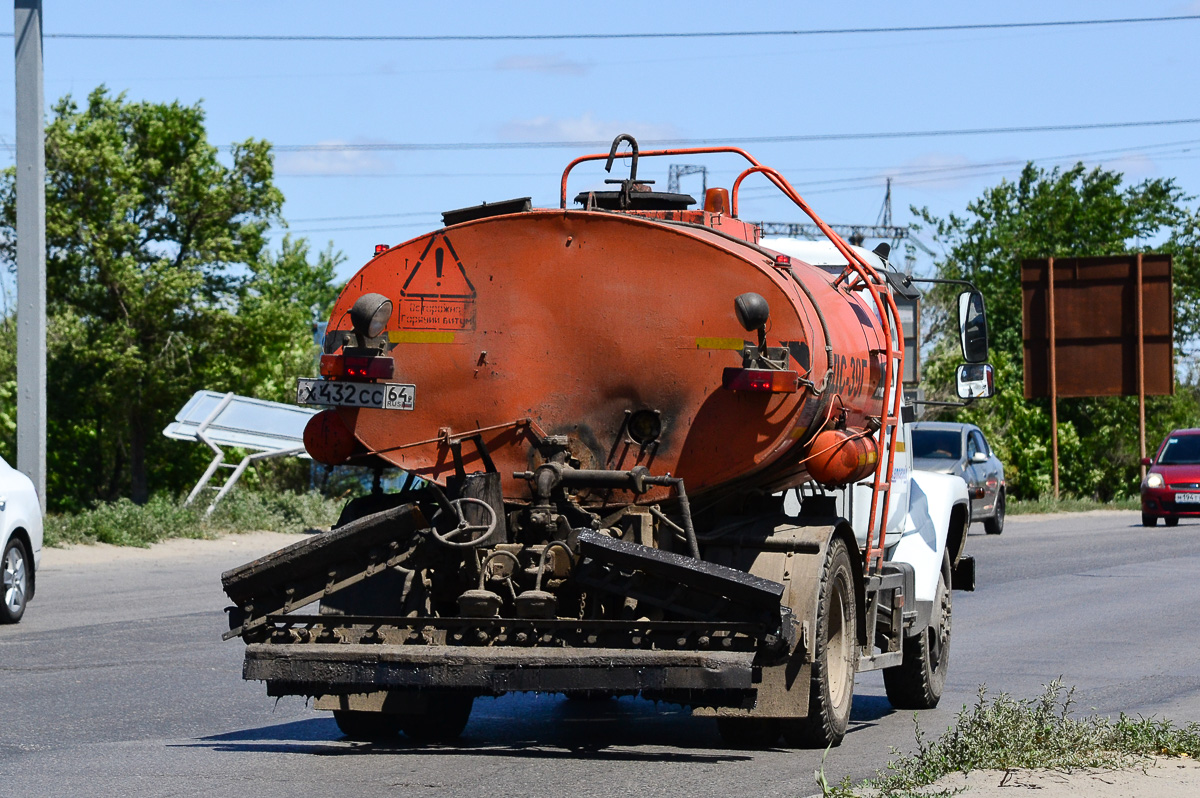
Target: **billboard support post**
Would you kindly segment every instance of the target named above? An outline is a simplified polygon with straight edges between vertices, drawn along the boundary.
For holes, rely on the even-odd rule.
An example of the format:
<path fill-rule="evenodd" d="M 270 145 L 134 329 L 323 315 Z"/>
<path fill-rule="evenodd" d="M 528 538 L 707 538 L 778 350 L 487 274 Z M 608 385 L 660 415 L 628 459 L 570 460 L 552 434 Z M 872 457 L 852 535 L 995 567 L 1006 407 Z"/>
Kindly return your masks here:
<path fill-rule="evenodd" d="M 1054 258 L 1050 256 L 1048 266 L 1049 362 L 1049 377 L 1051 400 L 1052 475 L 1052 487 L 1055 501 L 1060 498 L 1059 485 L 1058 425 L 1057 416 L 1057 398 L 1056 326 L 1054 275 Z"/>
<path fill-rule="evenodd" d="M 1144 321 L 1143 294 L 1143 254 L 1138 252 L 1136 262 L 1136 308 L 1138 380 L 1139 432 L 1139 463 L 1146 457 L 1145 383 Z M 1146 476 L 1146 465 L 1140 464 L 1140 476 L 1143 481 Z"/>

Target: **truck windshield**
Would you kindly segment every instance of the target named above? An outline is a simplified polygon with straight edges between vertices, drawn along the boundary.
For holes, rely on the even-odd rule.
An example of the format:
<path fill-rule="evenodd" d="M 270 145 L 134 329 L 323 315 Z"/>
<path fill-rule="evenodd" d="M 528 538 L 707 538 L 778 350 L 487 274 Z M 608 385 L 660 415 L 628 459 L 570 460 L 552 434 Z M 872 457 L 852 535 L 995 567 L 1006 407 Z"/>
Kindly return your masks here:
<path fill-rule="evenodd" d="M 914 429 L 912 433 L 913 451 L 913 458 L 958 459 L 961 455 L 961 432 L 957 430 L 938 430 Z"/>
<path fill-rule="evenodd" d="M 1182 435 L 1170 437 L 1158 462 L 1165 465 L 1200 464 L 1200 435 Z"/>

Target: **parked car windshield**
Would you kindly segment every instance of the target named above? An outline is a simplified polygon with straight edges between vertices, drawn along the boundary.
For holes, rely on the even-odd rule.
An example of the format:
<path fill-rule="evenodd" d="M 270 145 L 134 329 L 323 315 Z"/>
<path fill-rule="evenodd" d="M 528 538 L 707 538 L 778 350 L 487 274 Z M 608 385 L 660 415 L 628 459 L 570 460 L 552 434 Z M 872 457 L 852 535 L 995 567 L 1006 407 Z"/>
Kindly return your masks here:
<path fill-rule="evenodd" d="M 912 433 L 913 449 L 913 458 L 958 459 L 961 455 L 961 432 L 957 430 L 914 429 Z"/>
<path fill-rule="evenodd" d="M 1182 435 L 1169 437 L 1167 443 L 1158 462 L 1165 465 L 1194 464 L 1200 464 L 1200 435 Z"/>

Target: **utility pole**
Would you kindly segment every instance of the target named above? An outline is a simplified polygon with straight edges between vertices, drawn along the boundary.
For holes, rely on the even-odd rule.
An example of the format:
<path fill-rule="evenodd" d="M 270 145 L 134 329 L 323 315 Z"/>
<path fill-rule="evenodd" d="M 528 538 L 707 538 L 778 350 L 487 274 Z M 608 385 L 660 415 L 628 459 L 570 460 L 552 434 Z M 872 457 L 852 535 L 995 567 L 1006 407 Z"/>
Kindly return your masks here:
<path fill-rule="evenodd" d="M 45 164 L 43 109 L 42 0 L 14 0 L 16 120 L 17 350 L 17 468 L 32 479 L 43 511 L 46 505 L 46 312 Z"/>

